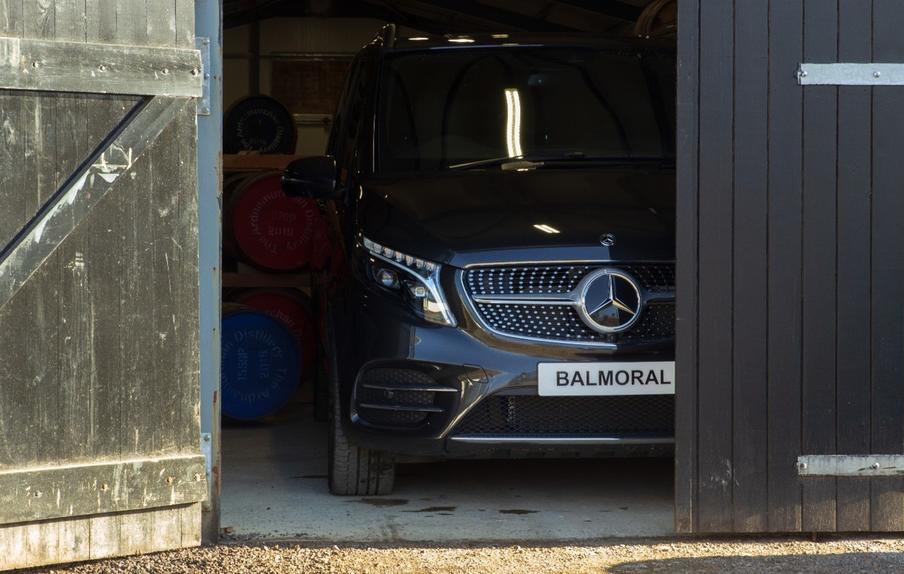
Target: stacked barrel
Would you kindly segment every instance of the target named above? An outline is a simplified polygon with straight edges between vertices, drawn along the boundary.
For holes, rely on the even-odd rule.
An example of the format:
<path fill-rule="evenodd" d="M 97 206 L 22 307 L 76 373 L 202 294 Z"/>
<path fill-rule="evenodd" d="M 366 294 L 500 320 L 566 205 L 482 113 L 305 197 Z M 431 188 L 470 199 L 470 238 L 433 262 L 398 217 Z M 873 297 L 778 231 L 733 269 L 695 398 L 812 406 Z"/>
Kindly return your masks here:
<path fill-rule="evenodd" d="M 228 254 L 245 263 L 267 272 L 282 272 L 304 270 L 321 271 L 329 265 L 333 249 L 328 225 L 315 202 L 311 199 L 286 197 L 281 188 L 281 172 L 276 172 L 231 175 L 224 183 L 224 197 L 226 204 L 226 212 L 224 222 L 224 245 Z"/>
<path fill-rule="evenodd" d="M 303 274 L 323 271 L 339 263 L 330 225 L 313 199 L 286 197 L 281 188 L 281 171 L 236 173 L 224 178 L 224 269 L 246 270 L 254 278 L 288 273 L 290 278 L 299 278 L 298 289 L 263 287 L 225 291 L 222 330 L 222 411 L 225 416 L 238 420 L 257 420 L 277 413 L 295 397 L 300 385 L 316 377 L 318 330 L 314 305 L 300 288 L 311 283 Z"/>

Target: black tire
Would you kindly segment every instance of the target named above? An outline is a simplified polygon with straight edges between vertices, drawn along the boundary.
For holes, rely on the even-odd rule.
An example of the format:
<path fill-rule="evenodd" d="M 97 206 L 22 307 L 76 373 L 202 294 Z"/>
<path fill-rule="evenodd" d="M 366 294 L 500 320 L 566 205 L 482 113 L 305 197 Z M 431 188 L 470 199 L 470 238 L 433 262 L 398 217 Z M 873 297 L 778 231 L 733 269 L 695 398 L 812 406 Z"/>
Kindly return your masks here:
<path fill-rule="evenodd" d="M 329 419 L 328 470 L 329 489 L 333 495 L 346 496 L 374 496 L 391 494 L 394 486 L 395 463 L 387 453 L 353 446 L 348 441 L 341 424 L 341 409 L 339 401 L 339 389 L 336 364 L 336 345 L 331 343 L 329 360 L 331 364 L 329 383 L 329 396 L 330 400 Z"/>

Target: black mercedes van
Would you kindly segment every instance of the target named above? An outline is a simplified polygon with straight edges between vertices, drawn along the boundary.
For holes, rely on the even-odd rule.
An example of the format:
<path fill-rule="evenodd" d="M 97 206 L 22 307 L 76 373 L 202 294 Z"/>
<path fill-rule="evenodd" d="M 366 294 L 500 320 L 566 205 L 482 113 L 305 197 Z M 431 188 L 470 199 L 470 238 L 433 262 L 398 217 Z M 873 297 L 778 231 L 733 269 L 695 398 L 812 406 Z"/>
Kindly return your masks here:
<path fill-rule="evenodd" d="M 459 457 L 546 457 L 668 454 L 674 438 L 675 47 L 645 40 L 498 34 L 400 38 L 390 25 L 353 59 L 334 121 L 327 156 L 297 160 L 284 172 L 285 193 L 335 201 L 349 270 L 329 299 L 328 322 L 331 387 L 330 488 L 337 495 L 387 494 L 393 487 L 395 461 Z"/>

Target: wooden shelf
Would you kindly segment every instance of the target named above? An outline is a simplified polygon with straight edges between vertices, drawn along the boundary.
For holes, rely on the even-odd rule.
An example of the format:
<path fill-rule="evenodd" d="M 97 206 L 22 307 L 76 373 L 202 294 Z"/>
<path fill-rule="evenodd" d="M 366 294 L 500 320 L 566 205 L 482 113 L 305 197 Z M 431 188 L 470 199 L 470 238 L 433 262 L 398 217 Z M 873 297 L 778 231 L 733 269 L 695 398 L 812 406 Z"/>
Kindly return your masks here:
<path fill-rule="evenodd" d="M 310 296 L 312 285 L 312 273 L 276 274 L 223 272 L 222 277 L 222 286 L 226 288 L 288 288 L 301 290 Z"/>
<path fill-rule="evenodd" d="M 287 154 L 223 154 L 223 171 L 247 171 L 270 170 L 284 170 L 290 162 L 303 156 Z"/>

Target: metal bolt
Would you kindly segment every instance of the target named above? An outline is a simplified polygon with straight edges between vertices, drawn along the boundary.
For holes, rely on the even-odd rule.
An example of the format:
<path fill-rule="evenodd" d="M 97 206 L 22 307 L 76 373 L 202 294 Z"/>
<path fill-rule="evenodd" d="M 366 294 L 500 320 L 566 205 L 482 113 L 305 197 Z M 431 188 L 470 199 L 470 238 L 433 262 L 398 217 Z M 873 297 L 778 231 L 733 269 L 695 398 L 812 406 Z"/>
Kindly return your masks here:
<path fill-rule="evenodd" d="M 211 439 L 210 435 L 208 434 L 204 434 L 203 437 L 204 442 L 209 442 Z"/>
<path fill-rule="evenodd" d="M 207 80 L 211 79 L 210 78 L 210 74 L 209 73 L 205 73 L 204 75 L 204 79 Z"/>
<path fill-rule="evenodd" d="M 804 70 L 801 70 L 799 74 L 800 77 L 803 78 L 808 76 L 808 72 Z"/>
<path fill-rule="evenodd" d="M 191 75 L 193 76 L 197 76 L 200 74 L 200 70 L 197 68 L 193 68 L 191 71 Z"/>
<path fill-rule="evenodd" d="M 32 67 L 34 68 L 38 68 L 40 65 L 41 64 L 37 61 L 35 61 L 32 63 Z"/>
<path fill-rule="evenodd" d="M 882 72 L 876 71 L 873 73 L 873 77 L 876 78 L 880 78 Z"/>
<path fill-rule="evenodd" d="M 797 465 L 798 470 L 802 471 L 807 469 L 807 463 L 803 462 L 798 462 Z"/>
<path fill-rule="evenodd" d="M 100 490 L 104 492 L 108 491 L 109 490 L 109 486 L 107 483 L 103 483 L 101 486 Z"/>
<path fill-rule="evenodd" d="M 877 462 L 875 462 L 869 467 L 874 470 L 879 470 L 880 468 L 880 464 Z"/>
<path fill-rule="evenodd" d="M 171 476 L 167 476 L 165 480 L 167 484 L 171 484 L 170 485 L 174 483 L 174 477 Z"/>
<path fill-rule="evenodd" d="M 169 74 L 169 70 L 166 68 L 165 67 L 162 71 L 163 76 L 164 75 L 168 75 Z"/>

